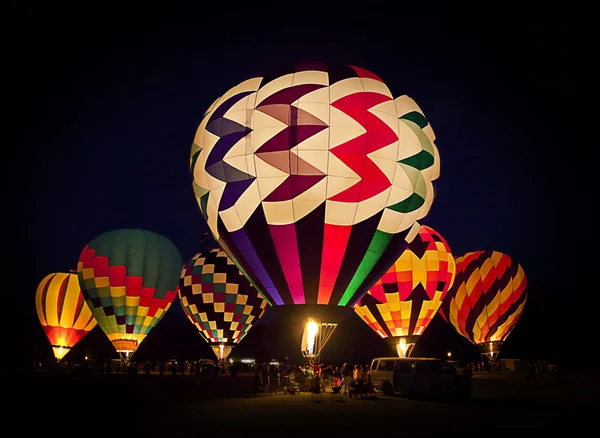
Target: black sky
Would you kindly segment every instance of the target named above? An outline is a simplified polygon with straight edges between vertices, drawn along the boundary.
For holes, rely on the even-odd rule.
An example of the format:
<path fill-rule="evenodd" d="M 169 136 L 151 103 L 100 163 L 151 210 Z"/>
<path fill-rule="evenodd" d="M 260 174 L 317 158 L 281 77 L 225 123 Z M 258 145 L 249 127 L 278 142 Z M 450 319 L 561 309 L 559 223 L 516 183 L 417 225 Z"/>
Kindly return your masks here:
<path fill-rule="evenodd" d="M 48 273 L 75 269 L 82 246 L 104 231 L 128 227 L 145 228 L 170 237 L 186 260 L 198 252 L 205 226 L 192 192 L 188 160 L 193 136 L 205 110 L 220 95 L 239 82 L 285 62 L 308 60 L 334 60 L 370 69 L 386 82 L 395 96 L 407 93 L 420 105 L 436 133 L 441 159 L 441 177 L 435 182 L 438 194 L 429 215 L 422 222 L 442 233 L 456 257 L 472 250 L 492 249 L 504 252 L 519 262 L 528 276 L 530 300 L 514 336 L 520 353 L 535 341 L 544 346 L 542 355 L 578 337 L 577 345 L 586 346 L 595 313 L 592 260 L 593 236 L 591 229 L 593 149 L 597 140 L 595 125 L 598 69 L 592 61 L 599 38 L 584 15 L 551 19 L 521 12 L 489 16 L 457 10 L 413 11 L 402 6 L 365 6 L 362 11 L 292 14 L 277 5 L 271 8 L 231 5 L 219 10 L 67 10 L 33 8 L 9 11 L 6 20 L 12 22 L 5 32 L 5 117 L 6 129 L 4 188 L 12 207 L 5 211 L 6 304 L 11 310 L 4 314 L 19 354 L 29 354 L 33 345 L 43 345 L 44 339 L 35 314 L 33 298 L 37 284 Z M 435 336 L 449 336 L 440 325 Z M 187 323 L 175 302 L 179 320 Z"/>

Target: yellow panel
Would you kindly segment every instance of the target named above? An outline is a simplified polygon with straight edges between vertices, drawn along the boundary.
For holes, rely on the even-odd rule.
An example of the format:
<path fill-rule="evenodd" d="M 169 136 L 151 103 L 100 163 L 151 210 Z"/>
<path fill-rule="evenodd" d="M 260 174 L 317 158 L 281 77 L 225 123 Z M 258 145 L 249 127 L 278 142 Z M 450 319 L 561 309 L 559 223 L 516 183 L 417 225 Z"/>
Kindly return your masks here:
<path fill-rule="evenodd" d="M 235 321 L 232 321 L 230 325 L 230 330 L 235 331 L 237 331 L 238 327 L 238 325 L 239 323 Z"/>
<path fill-rule="evenodd" d="M 479 269 L 480 268 L 476 268 L 471 275 L 467 280 L 466 285 L 467 294 L 470 295 L 473 290 L 477 284 L 481 279 L 481 273 Z"/>
<path fill-rule="evenodd" d="M 112 297 L 121 297 L 126 296 L 126 287 L 124 286 L 114 286 L 110 288 L 110 293 Z"/>
<path fill-rule="evenodd" d="M 223 318 L 225 322 L 231 322 L 234 314 L 232 313 L 234 312 L 224 312 L 224 314 Z"/>
<path fill-rule="evenodd" d="M 216 322 L 214 321 L 209 321 L 209 326 L 211 330 L 216 330 L 217 328 Z"/>
<path fill-rule="evenodd" d="M 155 317 L 156 318 L 158 319 L 162 317 L 162 316 L 165 311 L 165 310 L 159 308 L 156 312 Z"/>
<path fill-rule="evenodd" d="M 101 288 L 110 286 L 109 278 L 107 277 L 96 277 L 94 280 L 97 288 Z"/>
<path fill-rule="evenodd" d="M 65 298 L 63 302 L 63 307 L 59 316 L 60 320 L 60 327 L 72 328 L 75 322 L 75 314 L 78 302 L 81 295 L 81 291 L 76 274 L 69 274 L 67 286 L 65 293 Z M 85 303 L 84 305 L 84 309 L 88 307 Z"/>
<path fill-rule="evenodd" d="M 435 242 L 436 244 L 437 251 L 435 250 L 430 250 L 426 251 L 425 257 L 429 262 L 429 260 L 434 261 L 445 260 L 445 249 L 442 243 L 440 242 Z"/>
<path fill-rule="evenodd" d="M 202 294 L 202 284 L 200 283 L 196 283 L 192 285 L 192 294 L 196 295 L 197 294 Z"/>
<path fill-rule="evenodd" d="M 243 305 L 245 305 L 247 301 L 248 297 L 247 295 L 239 294 L 236 297 L 236 304 Z M 237 285 L 236 286 L 237 288 Z M 266 301 L 265 302 L 266 304 Z"/>
<path fill-rule="evenodd" d="M 144 319 L 144 324 L 142 325 L 146 326 L 150 326 L 152 324 L 153 318 L 154 317 L 146 316 L 145 321 Z"/>
<path fill-rule="evenodd" d="M 214 311 L 218 313 L 220 313 L 224 312 L 225 308 L 225 303 L 220 302 L 218 303 L 213 303 L 214 307 Z"/>
<path fill-rule="evenodd" d="M 214 268 L 216 267 L 212 264 L 207 264 L 209 265 L 204 265 L 202 268 L 202 274 L 207 274 L 214 273 Z"/>
<path fill-rule="evenodd" d="M 239 288 L 239 285 L 234 283 L 227 283 L 226 286 L 226 293 L 237 293 Z M 238 299 L 237 297 L 236 300 Z"/>
<path fill-rule="evenodd" d="M 386 301 L 389 303 L 400 303 L 400 294 L 397 292 L 393 292 L 395 293 L 387 293 L 385 294 L 386 298 Z"/>
<path fill-rule="evenodd" d="M 129 307 L 136 307 L 139 305 L 140 297 L 138 296 L 126 296 L 125 301 L 125 305 Z"/>
<path fill-rule="evenodd" d="M 137 315 L 142 316 L 146 316 L 148 312 L 149 308 L 150 307 L 143 306 L 139 306 L 137 310 Z"/>
<path fill-rule="evenodd" d="M 480 274 L 481 278 L 486 278 L 489 274 L 491 270 L 495 268 L 494 262 L 490 259 L 489 258 L 485 260 L 484 261 L 479 268 L 480 270 Z"/>
<path fill-rule="evenodd" d="M 202 322 L 207 322 L 208 320 L 207 314 L 206 312 L 203 312 L 199 313 L 199 316 Z"/>
<path fill-rule="evenodd" d="M 221 284 L 226 283 L 227 279 L 227 274 L 225 273 L 214 273 L 213 278 L 213 283 L 217 284 Z"/>
<path fill-rule="evenodd" d="M 412 271 L 412 260 L 410 259 L 401 259 L 397 261 L 396 261 L 395 265 L 397 273 L 398 272 Z"/>
<path fill-rule="evenodd" d="M 428 271 L 438 271 L 440 266 L 440 264 L 439 260 L 436 259 L 434 260 L 428 257 L 427 260 L 426 266 Z"/>
<path fill-rule="evenodd" d="M 250 324 L 254 319 L 255 318 L 254 315 L 249 315 L 246 321 L 247 324 Z"/>
<path fill-rule="evenodd" d="M 214 301 L 214 294 L 212 293 L 206 293 L 202 295 L 203 303 L 213 303 Z"/>
<path fill-rule="evenodd" d="M 412 281 L 413 289 L 419 284 L 425 284 L 427 280 L 427 271 L 425 270 L 414 270 L 412 273 Z"/>
<path fill-rule="evenodd" d="M 87 268 L 82 270 L 82 274 L 84 279 L 86 280 L 94 278 L 94 272 L 93 268 Z"/>
<path fill-rule="evenodd" d="M 58 295 L 59 289 L 61 282 L 59 278 L 55 277 L 50 284 L 47 292 L 46 299 L 45 307 L 46 313 L 46 318 L 48 325 L 53 326 L 58 326 L 59 324 L 58 305 L 57 307 Z"/>
<path fill-rule="evenodd" d="M 424 259 L 420 259 L 416 257 L 414 257 L 412 261 L 412 265 L 413 275 L 415 272 L 422 271 L 426 271 L 427 267 L 426 260 Z"/>
<path fill-rule="evenodd" d="M 45 303 L 42 303 L 42 293 L 48 282 L 53 274 L 48 274 L 40 283 L 36 291 L 35 303 L 36 305 L 36 311 L 41 323 L 44 326 L 48 324 L 44 316 L 44 309 Z"/>
<path fill-rule="evenodd" d="M 487 315 L 491 315 L 497 310 L 500 303 L 500 295 L 498 294 L 497 293 L 494 297 L 486 307 L 487 309 Z"/>

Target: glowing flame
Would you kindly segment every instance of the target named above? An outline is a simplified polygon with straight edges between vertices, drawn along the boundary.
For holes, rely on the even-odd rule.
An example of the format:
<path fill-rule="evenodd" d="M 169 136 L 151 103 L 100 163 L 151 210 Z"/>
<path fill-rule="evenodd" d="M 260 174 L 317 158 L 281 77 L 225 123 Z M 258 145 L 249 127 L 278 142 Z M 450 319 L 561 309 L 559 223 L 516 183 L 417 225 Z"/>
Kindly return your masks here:
<path fill-rule="evenodd" d="M 399 357 L 407 357 L 407 353 L 410 348 L 415 344 L 411 343 L 407 343 L 407 342 L 406 338 L 402 337 L 403 338 L 400 338 L 398 343 L 396 347 L 397 348 L 397 352 Z"/>
<path fill-rule="evenodd" d="M 219 346 L 219 356 L 220 360 L 223 360 L 224 358 L 224 346 L 225 345 L 221 344 Z"/>
<path fill-rule="evenodd" d="M 307 342 L 308 346 L 307 348 L 310 354 L 314 354 L 315 340 L 316 336 L 318 332 L 318 325 L 316 322 L 312 321 L 308 321 L 307 326 Z"/>

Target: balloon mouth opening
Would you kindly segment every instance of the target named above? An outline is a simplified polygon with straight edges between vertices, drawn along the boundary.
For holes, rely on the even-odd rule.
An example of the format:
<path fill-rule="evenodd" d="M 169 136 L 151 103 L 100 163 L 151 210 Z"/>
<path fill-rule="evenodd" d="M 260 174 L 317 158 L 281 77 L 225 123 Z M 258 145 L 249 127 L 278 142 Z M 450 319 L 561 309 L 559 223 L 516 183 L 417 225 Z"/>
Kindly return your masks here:
<path fill-rule="evenodd" d="M 123 353 L 127 356 L 132 353 L 136 351 L 138 346 L 138 341 L 134 340 L 129 340 L 119 339 L 117 340 L 113 340 L 112 343 L 115 349 L 119 353 Z"/>
<path fill-rule="evenodd" d="M 502 345 L 502 341 L 490 341 L 483 343 L 477 345 L 477 346 L 481 354 L 489 358 L 496 358 L 500 351 Z"/>

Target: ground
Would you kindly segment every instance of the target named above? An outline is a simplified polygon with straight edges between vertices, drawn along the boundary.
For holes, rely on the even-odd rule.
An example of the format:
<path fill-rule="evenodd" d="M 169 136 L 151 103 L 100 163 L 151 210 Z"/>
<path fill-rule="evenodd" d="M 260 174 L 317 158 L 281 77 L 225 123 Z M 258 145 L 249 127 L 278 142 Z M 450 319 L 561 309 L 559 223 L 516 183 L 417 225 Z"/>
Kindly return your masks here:
<path fill-rule="evenodd" d="M 346 397 L 336 400 L 326 393 L 322 402 L 312 402 L 309 394 L 287 395 L 254 395 L 251 375 L 221 376 L 206 379 L 198 385 L 192 376 L 67 375 L 57 376 L 42 372 L 28 371 L 5 377 L 3 390 L 16 390 L 13 395 L 15 414 L 7 419 L 16 423 L 20 435 L 29 436 L 55 431 L 89 437 L 124 433 L 139 436 L 201 436 L 205 433 L 226 436 L 264 436 L 276 433 L 286 436 L 347 434 L 385 432 L 423 436 L 468 436 L 503 437 L 510 435 L 561 436 L 592 431 L 599 405 L 595 398 L 600 385 L 592 372 L 573 372 L 559 379 L 553 374 L 539 374 L 534 384 L 526 387 L 524 377 L 515 372 L 476 373 L 473 379 L 473 393 L 467 401 L 439 400 L 421 400 L 399 396 L 389 397 L 379 396 L 377 400 L 351 400 Z"/>

